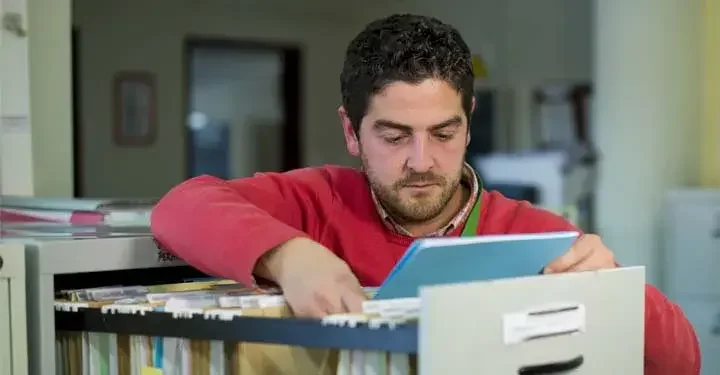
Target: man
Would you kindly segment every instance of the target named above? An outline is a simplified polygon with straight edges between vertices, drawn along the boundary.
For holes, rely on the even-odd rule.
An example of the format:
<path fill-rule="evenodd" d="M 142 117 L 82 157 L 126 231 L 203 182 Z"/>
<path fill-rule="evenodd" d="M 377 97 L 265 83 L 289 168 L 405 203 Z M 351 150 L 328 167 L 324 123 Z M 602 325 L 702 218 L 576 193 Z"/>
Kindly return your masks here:
<path fill-rule="evenodd" d="M 211 274 L 255 285 L 254 275 L 279 284 L 296 315 L 317 317 L 334 313 L 359 310 L 363 299 L 361 286 L 378 286 L 413 240 L 420 236 L 456 236 L 464 231 L 479 235 L 577 230 L 560 217 L 522 202 L 510 200 L 495 192 L 484 191 L 473 169 L 463 162 L 470 136 L 467 123 L 474 107 L 471 53 L 456 29 L 433 18 L 411 15 L 395 15 L 370 23 L 348 46 L 341 78 L 342 102 L 339 112 L 349 153 L 362 159 L 362 170 L 331 166 L 301 169 L 283 173 L 268 173 L 227 181 L 208 176 L 194 178 L 174 188 L 157 204 L 152 216 L 152 230 L 159 243 L 196 267 Z M 699 373 L 699 351 L 695 333 L 679 308 L 652 286 L 646 286 L 646 374 L 690 375 Z M 598 236 L 586 234 L 563 256 L 548 265 L 545 272 L 570 272 L 617 267 L 613 255 Z"/>

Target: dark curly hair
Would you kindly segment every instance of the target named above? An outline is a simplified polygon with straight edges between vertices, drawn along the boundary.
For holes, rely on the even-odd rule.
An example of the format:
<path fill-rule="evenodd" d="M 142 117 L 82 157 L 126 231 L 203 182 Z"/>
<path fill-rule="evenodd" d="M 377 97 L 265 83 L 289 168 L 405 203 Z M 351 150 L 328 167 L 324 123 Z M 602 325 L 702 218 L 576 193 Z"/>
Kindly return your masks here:
<path fill-rule="evenodd" d="M 408 14 L 396 14 L 371 22 L 348 45 L 343 68 L 340 78 L 343 105 L 356 133 L 365 114 L 372 96 L 380 91 L 388 84 L 399 81 L 415 84 L 429 78 L 441 79 L 452 85 L 462 96 L 462 105 L 469 121 L 473 92 L 473 73 L 471 52 L 459 33 L 455 28 L 432 17 Z"/>

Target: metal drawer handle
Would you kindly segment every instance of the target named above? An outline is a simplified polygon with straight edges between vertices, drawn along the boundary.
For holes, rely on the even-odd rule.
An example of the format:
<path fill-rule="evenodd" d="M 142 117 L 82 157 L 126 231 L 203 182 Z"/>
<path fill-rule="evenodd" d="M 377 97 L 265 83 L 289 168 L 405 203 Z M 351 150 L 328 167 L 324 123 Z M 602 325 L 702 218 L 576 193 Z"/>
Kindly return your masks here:
<path fill-rule="evenodd" d="M 517 374 L 520 375 L 540 375 L 561 374 L 570 372 L 580 367 L 584 362 L 584 355 L 579 355 L 568 360 L 556 362 L 524 366 L 518 369 Z"/>

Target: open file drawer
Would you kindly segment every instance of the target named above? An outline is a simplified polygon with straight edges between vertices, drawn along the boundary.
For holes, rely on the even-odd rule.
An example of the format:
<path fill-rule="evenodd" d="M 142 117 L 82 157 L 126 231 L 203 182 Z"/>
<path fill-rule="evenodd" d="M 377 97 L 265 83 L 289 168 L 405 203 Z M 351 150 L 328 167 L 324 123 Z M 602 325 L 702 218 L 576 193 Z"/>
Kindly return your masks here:
<path fill-rule="evenodd" d="M 24 246 L 16 244 L 1 244 L 0 249 L 0 374 L 17 375 L 24 375 L 28 373 L 26 321 L 25 274 Z"/>
<path fill-rule="evenodd" d="M 222 319 L 200 312 L 181 314 L 153 309 L 127 313 L 101 307 L 83 307 L 59 309 L 55 302 L 54 291 L 108 285 L 155 285 L 194 279 L 200 276 L 187 274 L 191 269 L 160 251 L 149 237 L 30 242 L 26 244 L 31 365 L 33 374 L 54 374 L 66 357 L 76 359 L 68 367 L 72 369 L 85 360 L 84 354 L 78 355 L 76 337 L 87 334 L 91 346 L 90 333 L 99 333 L 98 342 L 113 342 L 120 348 L 120 336 L 144 336 L 141 345 L 127 344 L 141 347 L 139 358 L 165 371 L 165 357 L 176 359 L 176 354 L 167 355 L 167 338 L 202 342 L 204 348 L 189 346 L 192 358 L 216 358 L 203 353 L 223 352 L 214 349 L 216 342 L 277 344 L 302 348 L 291 352 L 252 352 L 262 354 L 262 362 L 282 363 L 264 360 L 271 354 L 280 359 L 310 358 L 315 349 L 351 352 L 351 361 L 381 352 L 389 352 L 385 357 L 419 357 L 419 375 L 487 373 L 497 374 L 517 373 L 519 366 L 542 374 L 547 363 L 564 365 L 569 373 L 590 375 L 613 373 L 632 375 L 642 373 L 644 329 L 644 268 L 625 268 L 605 271 L 532 277 L 433 287 L 423 292 L 420 301 L 420 323 L 411 322 L 376 327 L 366 324 L 338 326 L 270 314 L 255 315 L 261 308 L 249 305 L 247 313 Z M 504 344 L 505 316 L 541 314 L 557 324 L 556 312 L 546 309 L 558 307 L 573 307 L 570 331 L 550 332 L 559 336 L 537 340 L 520 335 L 518 343 Z M 72 338 L 74 354 L 70 356 L 56 355 L 58 339 Z M 222 360 L 217 363 L 250 362 L 245 345 L 240 351 L 234 350 L 229 361 Z M 148 356 L 147 348 L 154 348 L 161 337 L 163 341 L 163 357 Z M 526 332 L 525 328 L 539 329 L 544 326 L 539 323 L 533 326 L 515 325 L 513 332 Z M 417 373 L 413 366 L 397 373 L 412 375 Z M 262 373 L 302 374 L 306 372 L 261 372 Z M 606 362 L 618 365 L 608 368 Z M 564 308 L 557 312 L 564 317 Z"/>
<path fill-rule="evenodd" d="M 340 370 L 374 367 L 368 373 L 379 374 L 377 364 L 381 358 L 389 358 L 390 374 L 405 375 L 482 374 L 564 374 L 603 375 L 608 374 L 639 375 L 643 373 L 644 325 L 644 267 L 631 267 L 603 271 L 562 274 L 449 285 L 424 288 L 419 303 L 404 306 L 409 310 L 420 310 L 419 331 L 416 324 L 399 322 L 395 327 L 373 327 L 352 318 L 339 326 L 332 323 L 344 321 L 346 314 L 329 318 L 327 325 L 314 321 L 290 318 L 235 316 L 230 319 L 212 319 L 202 312 L 178 315 L 168 312 L 113 313 L 91 308 L 82 308 L 56 312 L 56 326 L 59 331 L 119 333 L 144 336 L 179 337 L 197 340 L 269 343 L 305 347 L 299 350 L 278 352 L 267 348 L 251 352 L 245 347 L 236 352 L 237 359 L 205 361 L 202 366 L 218 369 L 235 360 L 259 365 L 240 367 L 258 369 L 262 365 L 264 370 L 250 373 L 295 375 L 312 374 L 334 375 L 353 373 Z M 324 360 L 309 364 L 298 359 L 316 356 L 310 348 L 340 348 L 339 359 L 348 358 L 344 365 L 328 372 Z M 189 345 L 192 358 L 215 358 L 212 351 Z M 400 304 L 388 303 L 385 312 L 398 314 Z M 163 357 L 161 366 L 176 362 Z M 326 352 L 322 358 L 330 358 L 333 354 Z M 176 373 L 177 368 L 167 369 L 169 373 Z M 414 359 L 418 353 L 419 369 Z"/>

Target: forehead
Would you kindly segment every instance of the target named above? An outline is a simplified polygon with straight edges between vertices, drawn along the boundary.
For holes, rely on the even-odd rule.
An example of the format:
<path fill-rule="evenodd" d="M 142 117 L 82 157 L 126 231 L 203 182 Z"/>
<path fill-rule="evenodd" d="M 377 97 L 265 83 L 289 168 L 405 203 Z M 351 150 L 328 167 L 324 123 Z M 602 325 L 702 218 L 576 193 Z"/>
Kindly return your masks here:
<path fill-rule="evenodd" d="M 380 120 L 385 120 L 408 125 L 416 129 L 420 129 L 441 123 L 451 118 L 459 116 L 463 118 L 462 101 L 461 94 L 445 81 L 433 79 L 428 79 L 416 84 L 401 82 L 395 82 L 388 85 L 381 91 L 371 98 L 365 120 L 371 123 Z"/>

